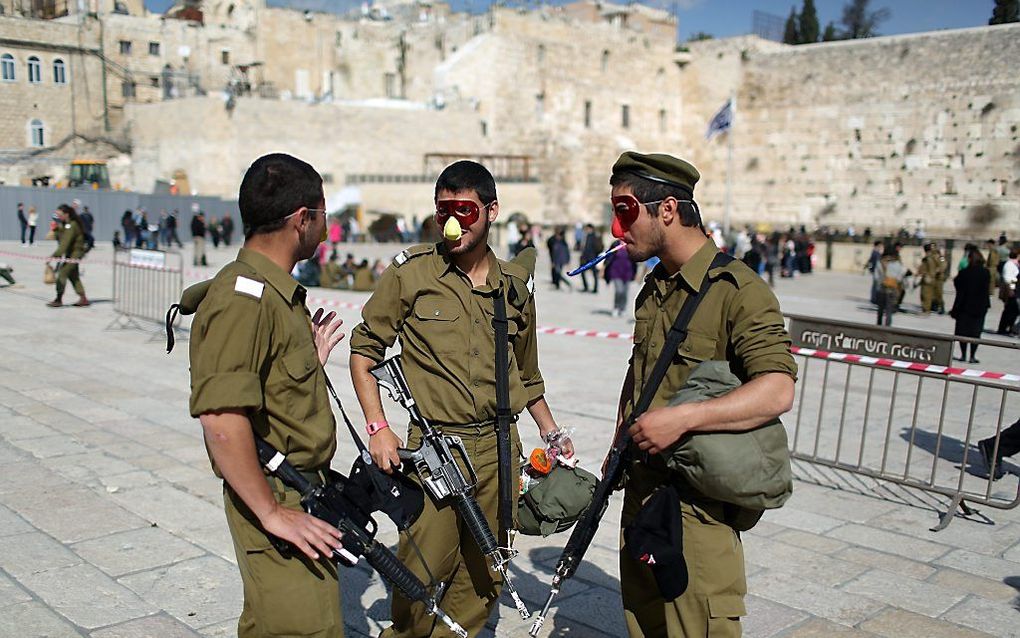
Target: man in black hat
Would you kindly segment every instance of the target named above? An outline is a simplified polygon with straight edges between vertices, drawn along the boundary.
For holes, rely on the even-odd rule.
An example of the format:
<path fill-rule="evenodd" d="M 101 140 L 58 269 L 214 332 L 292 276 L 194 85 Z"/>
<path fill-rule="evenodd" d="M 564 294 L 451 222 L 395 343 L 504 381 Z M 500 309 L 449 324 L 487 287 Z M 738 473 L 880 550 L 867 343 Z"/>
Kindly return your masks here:
<path fill-rule="evenodd" d="M 698 493 L 668 469 L 660 453 L 691 432 L 748 431 L 775 418 L 792 408 L 796 368 L 776 296 L 759 276 L 737 259 L 712 268 L 718 249 L 707 236 L 693 192 L 700 173 L 689 163 L 667 155 L 627 152 L 617 160 L 612 175 L 613 234 L 627 245 L 628 257 L 637 262 L 656 256 L 662 261 L 650 272 L 636 300 L 633 354 L 621 394 L 618 425 L 625 423 L 648 379 L 682 304 L 709 277 L 713 282 L 689 323 L 688 331 L 649 408 L 630 428 L 633 439 L 621 524 L 626 542 L 621 555 L 621 586 L 627 626 L 631 636 L 739 636 L 746 586 L 740 535 L 732 528 L 732 507 Z M 669 399 L 681 389 L 692 367 L 706 360 L 725 360 L 743 384 L 722 397 L 668 407 Z M 679 511 L 679 529 L 669 510 Z"/>

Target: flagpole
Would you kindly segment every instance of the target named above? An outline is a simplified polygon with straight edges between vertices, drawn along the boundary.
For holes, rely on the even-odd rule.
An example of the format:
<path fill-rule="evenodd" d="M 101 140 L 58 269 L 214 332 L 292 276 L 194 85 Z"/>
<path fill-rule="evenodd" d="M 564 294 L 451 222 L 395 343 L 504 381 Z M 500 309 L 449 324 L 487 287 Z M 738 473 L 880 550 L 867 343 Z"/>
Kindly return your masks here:
<path fill-rule="evenodd" d="M 730 232 L 731 222 L 732 177 L 733 171 L 733 126 L 736 113 L 736 101 L 734 96 L 731 96 L 731 114 L 730 125 L 726 131 L 727 141 L 727 160 L 724 215 L 723 234 L 727 239 Z"/>

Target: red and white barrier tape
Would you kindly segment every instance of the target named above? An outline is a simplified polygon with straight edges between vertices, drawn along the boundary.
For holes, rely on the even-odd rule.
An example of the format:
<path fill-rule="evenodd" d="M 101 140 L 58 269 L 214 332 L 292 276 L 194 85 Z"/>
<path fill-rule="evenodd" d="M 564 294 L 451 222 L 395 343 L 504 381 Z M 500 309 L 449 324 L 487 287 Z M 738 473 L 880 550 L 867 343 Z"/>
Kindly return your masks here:
<path fill-rule="evenodd" d="M 994 372 L 929 364 L 908 362 L 890 359 L 843 353 L 825 351 L 793 346 L 790 350 L 795 354 L 815 358 L 856 363 L 861 363 L 891 368 L 973 378 L 981 378 L 1016 382 L 1020 382 L 1020 375 L 998 372 Z"/>

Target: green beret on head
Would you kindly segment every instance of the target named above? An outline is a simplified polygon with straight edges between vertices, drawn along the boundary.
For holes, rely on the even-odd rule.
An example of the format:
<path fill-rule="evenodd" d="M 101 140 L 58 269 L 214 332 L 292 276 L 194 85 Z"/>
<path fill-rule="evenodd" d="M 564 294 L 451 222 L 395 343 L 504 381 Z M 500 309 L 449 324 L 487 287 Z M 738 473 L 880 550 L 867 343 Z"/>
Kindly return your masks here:
<path fill-rule="evenodd" d="M 700 178 L 700 174 L 694 166 L 684 160 L 665 154 L 642 154 L 631 151 L 622 154 L 613 166 L 612 172 L 613 176 L 631 174 L 656 182 L 670 185 L 687 192 L 692 199 L 694 187 Z"/>

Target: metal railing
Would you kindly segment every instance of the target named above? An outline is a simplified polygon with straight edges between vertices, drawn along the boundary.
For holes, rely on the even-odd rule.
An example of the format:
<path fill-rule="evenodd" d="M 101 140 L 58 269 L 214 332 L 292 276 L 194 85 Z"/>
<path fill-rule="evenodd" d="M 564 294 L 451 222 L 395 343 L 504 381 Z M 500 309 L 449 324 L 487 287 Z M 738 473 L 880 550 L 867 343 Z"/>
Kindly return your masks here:
<path fill-rule="evenodd" d="M 163 332 L 166 309 L 178 301 L 183 290 L 183 261 L 181 253 L 136 249 L 127 249 L 115 251 L 113 266 L 113 301 L 116 317 L 109 327 L 134 327 L 144 329 L 157 328 L 157 332 Z M 156 326 L 145 326 L 138 322 L 152 323 Z"/>
<path fill-rule="evenodd" d="M 791 432 L 791 454 L 794 459 L 949 498 L 948 508 L 932 531 L 944 530 L 960 510 L 967 516 L 974 512 L 968 505 L 981 505 L 1002 510 L 1020 506 L 1020 477 L 1010 473 L 997 482 L 987 469 L 976 442 L 991 438 L 997 451 L 1002 430 L 1020 418 L 1020 388 L 1014 383 L 966 377 L 853 360 L 837 360 L 826 354 L 795 354 L 800 368 L 795 406 L 786 419 Z M 988 340 L 970 340 L 989 346 L 1004 346 L 1012 349 L 1014 345 Z"/>

